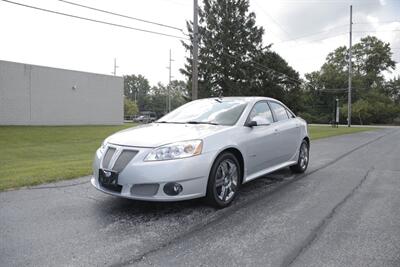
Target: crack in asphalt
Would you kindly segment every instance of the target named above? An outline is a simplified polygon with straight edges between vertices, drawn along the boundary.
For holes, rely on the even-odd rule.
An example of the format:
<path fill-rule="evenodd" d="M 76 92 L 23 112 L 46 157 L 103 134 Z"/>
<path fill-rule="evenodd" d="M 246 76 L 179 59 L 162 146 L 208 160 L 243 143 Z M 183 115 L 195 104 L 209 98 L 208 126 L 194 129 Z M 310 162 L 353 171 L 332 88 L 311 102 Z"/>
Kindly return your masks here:
<path fill-rule="evenodd" d="M 257 202 L 263 199 L 270 198 L 277 194 L 289 185 L 299 180 L 307 177 L 316 172 L 326 168 L 332 165 L 356 151 L 389 135 L 397 132 L 394 130 L 386 133 L 360 145 L 354 148 L 332 160 L 309 172 L 295 176 L 293 179 L 288 180 L 281 183 L 274 189 L 266 194 L 261 193 L 257 196 L 241 203 L 235 204 L 233 206 L 226 208 L 222 210 L 219 210 L 208 218 L 189 228 L 183 233 L 168 240 L 141 254 L 130 259 L 120 263 L 113 264 L 109 265 L 115 267 L 130 265 L 137 263 L 146 259 L 147 256 L 160 250 L 187 237 L 189 237 L 202 229 L 207 226 L 211 226 L 217 223 L 221 220 L 230 215 L 247 206 L 251 203 Z M 285 262 L 291 262 L 290 261 L 283 261 Z"/>
<path fill-rule="evenodd" d="M 53 189 L 64 188 L 76 186 L 85 184 L 91 182 L 89 181 L 83 181 L 81 182 L 65 185 L 47 186 L 28 187 L 24 188 L 27 190 L 31 190 L 46 189 Z"/>
<path fill-rule="evenodd" d="M 324 230 L 332 220 L 334 216 L 345 204 L 358 190 L 364 183 L 370 174 L 374 169 L 373 165 L 366 173 L 357 185 L 337 204 L 334 207 L 321 221 L 311 232 L 300 246 L 287 256 L 281 266 L 291 266 L 303 253 L 307 251 L 323 232 Z"/>

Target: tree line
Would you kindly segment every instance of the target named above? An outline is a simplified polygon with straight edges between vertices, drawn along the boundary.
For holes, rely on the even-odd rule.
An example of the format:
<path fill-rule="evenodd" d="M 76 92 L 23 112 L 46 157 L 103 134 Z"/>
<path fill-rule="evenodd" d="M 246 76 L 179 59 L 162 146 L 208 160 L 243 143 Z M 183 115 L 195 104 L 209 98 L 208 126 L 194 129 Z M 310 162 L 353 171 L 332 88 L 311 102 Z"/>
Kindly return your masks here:
<path fill-rule="evenodd" d="M 305 74 L 305 80 L 274 50 L 272 44 L 264 45 L 263 40 L 265 29 L 257 26 L 255 13 L 249 11 L 249 0 L 204 0 L 199 12 L 199 98 L 221 96 L 266 96 L 275 98 L 285 103 L 296 113 L 309 122 L 328 123 L 333 119 L 335 98 L 339 99 L 341 107 L 341 123 L 346 123 L 347 113 L 347 93 L 349 49 L 342 45 L 327 55 L 325 62 L 319 70 Z M 385 78 L 385 74 L 395 69 L 395 62 L 392 58 L 393 53 L 389 44 L 373 36 L 366 36 L 352 47 L 353 60 L 352 121 L 358 124 L 371 124 L 400 123 L 400 77 L 389 79 Z M 174 81 L 169 85 L 158 84 L 150 87 L 148 80 L 141 75 L 133 75 L 125 76 L 124 92 L 129 106 L 136 105 L 139 111 L 155 111 L 159 116 L 166 112 L 168 86 L 171 93 L 171 108 L 173 109 L 191 100 L 192 59 L 189 57 L 180 72 L 186 77 L 186 81 Z M 191 51 L 193 42 L 192 22 L 186 22 L 190 40 L 182 43 L 185 49 Z"/>

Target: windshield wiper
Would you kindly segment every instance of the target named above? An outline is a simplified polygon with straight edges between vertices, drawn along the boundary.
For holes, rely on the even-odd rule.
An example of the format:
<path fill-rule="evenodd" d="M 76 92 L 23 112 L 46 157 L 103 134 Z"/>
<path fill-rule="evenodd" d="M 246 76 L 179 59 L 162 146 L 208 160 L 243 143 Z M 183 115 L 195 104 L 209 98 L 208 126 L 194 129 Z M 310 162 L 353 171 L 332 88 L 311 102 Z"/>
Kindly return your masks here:
<path fill-rule="evenodd" d="M 191 124 L 206 124 L 215 125 L 219 125 L 218 123 L 210 122 L 193 121 L 189 121 L 184 123 Z"/>
<path fill-rule="evenodd" d="M 180 122 L 166 121 L 156 121 L 156 123 L 165 123 L 178 124 L 182 124 L 185 122 Z"/>

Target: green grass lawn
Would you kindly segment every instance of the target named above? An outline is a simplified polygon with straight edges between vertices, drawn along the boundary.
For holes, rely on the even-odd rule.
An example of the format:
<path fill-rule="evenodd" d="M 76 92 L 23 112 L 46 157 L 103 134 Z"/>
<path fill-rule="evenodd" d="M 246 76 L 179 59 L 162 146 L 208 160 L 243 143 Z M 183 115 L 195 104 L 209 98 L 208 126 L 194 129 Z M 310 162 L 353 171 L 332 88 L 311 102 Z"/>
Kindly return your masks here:
<path fill-rule="evenodd" d="M 119 130 L 133 126 L 133 124 L 127 124 L 119 126 L 69 126 L 51 127 L 21 126 L 0 126 L 0 190 L 38 184 L 82 176 L 90 174 L 92 161 L 95 151 L 101 144 L 105 137 Z"/>
<path fill-rule="evenodd" d="M 335 128 L 328 126 L 309 126 L 309 134 L 311 139 L 314 140 L 322 138 L 332 137 L 333 136 L 347 134 L 360 132 L 367 131 L 375 130 L 378 128 L 364 127 L 353 127 L 339 126 L 339 128 Z"/>
<path fill-rule="evenodd" d="M 17 126 L 0 126 L 0 190 L 4 190 L 24 186 L 35 185 L 48 182 L 73 178 L 91 174 L 91 164 L 95 151 L 100 145 L 104 138 L 119 130 L 134 126 L 132 123 L 119 126 L 73 126 L 51 127 Z M 371 128 L 346 128 L 348 127 L 335 128 L 320 126 L 309 126 L 311 139 L 315 139 L 337 135 L 369 130 L 374 130 Z"/>

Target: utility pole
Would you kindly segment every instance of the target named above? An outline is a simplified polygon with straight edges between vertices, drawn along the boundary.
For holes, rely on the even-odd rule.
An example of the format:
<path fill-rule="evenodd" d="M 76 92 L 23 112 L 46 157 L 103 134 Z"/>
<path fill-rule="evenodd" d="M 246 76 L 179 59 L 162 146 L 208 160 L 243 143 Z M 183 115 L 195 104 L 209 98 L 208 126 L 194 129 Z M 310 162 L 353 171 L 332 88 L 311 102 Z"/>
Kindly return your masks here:
<path fill-rule="evenodd" d="M 118 67 L 116 62 L 116 58 L 114 58 L 114 71 L 112 73 L 115 77 L 116 75 L 116 70 Z"/>
<path fill-rule="evenodd" d="M 196 100 L 198 97 L 198 0 L 194 0 L 194 4 L 193 23 L 193 49 L 192 53 L 193 55 L 193 59 L 192 66 L 193 64 L 192 79 L 192 100 Z"/>
<path fill-rule="evenodd" d="M 172 58 L 171 48 L 169 51 L 169 66 L 167 67 L 169 70 L 169 82 L 167 88 L 167 101 L 166 106 L 167 112 L 170 112 L 171 108 L 171 95 L 170 97 L 171 91 L 170 89 L 171 85 L 172 77 L 171 73 L 172 67 L 172 61 L 175 61 Z"/>
<path fill-rule="evenodd" d="M 349 53 L 348 58 L 349 56 L 348 63 L 349 70 L 348 77 L 348 127 L 351 127 L 351 123 L 352 105 L 351 101 L 352 93 L 352 23 L 352 5 L 350 5 L 350 22 L 349 41 Z"/>
<path fill-rule="evenodd" d="M 340 98 L 336 97 L 335 102 L 335 117 L 334 115 L 335 126 L 338 127 L 339 123 L 339 118 L 340 114 L 339 107 L 339 99 Z"/>

